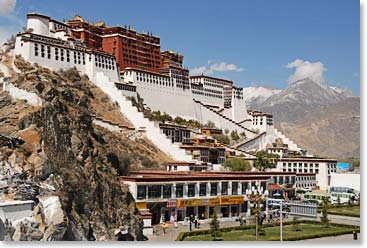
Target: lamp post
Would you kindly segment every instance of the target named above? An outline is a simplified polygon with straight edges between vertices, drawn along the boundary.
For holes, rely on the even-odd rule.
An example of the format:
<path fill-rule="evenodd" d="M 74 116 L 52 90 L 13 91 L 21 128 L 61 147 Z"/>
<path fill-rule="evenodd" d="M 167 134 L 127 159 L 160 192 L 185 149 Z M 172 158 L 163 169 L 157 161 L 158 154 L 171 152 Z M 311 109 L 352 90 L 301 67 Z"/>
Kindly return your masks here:
<path fill-rule="evenodd" d="M 255 232 L 256 236 L 256 240 L 258 240 L 259 232 L 259 215 L 261 211 L 261 204 L 265 202 L 266 202 L 267 196 L 265 193 L 263 195 L 260 195 L 260 186 L 258 180 L 255 185 L 256 185 L 256 192 L 255 194 L 252 190 L 248 198 L 250 202 L 253 206 L 253 210 L 255 214 L 255 224 L 256 228 Z M 265 192 L 265 188 L 264 191 Z"/>

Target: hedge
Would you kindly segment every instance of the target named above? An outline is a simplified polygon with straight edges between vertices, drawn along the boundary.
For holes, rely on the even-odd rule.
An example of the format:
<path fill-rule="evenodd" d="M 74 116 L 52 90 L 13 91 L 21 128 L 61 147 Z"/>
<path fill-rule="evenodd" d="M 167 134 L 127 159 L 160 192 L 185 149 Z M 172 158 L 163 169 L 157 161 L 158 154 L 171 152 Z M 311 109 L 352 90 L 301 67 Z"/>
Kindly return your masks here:
<path fill-rule="evenodd" d="M 361 231 L 359 226 L 348 225 L 335 223 L 329 224 L 330 225 L 344 227 L 349 227 L 354 229 L 349 230 L 345 230 L 335 231 L 331 233 L 318 233 L 292 237 L 287 238 L 283 238 L 284 241 L 291 241 L 309 239 L 331 236 L 336 236 L 346 234 L 351 234 L 354 230 L 358 233 Z M 205 235 L 211 233 L 210 228 L 205 230 L 199 230 L 188 232 L 181 232 L 176 239 L 176 241 L 184 241 L 185 238 L 191 236 Z M 253 229 L 257 226 L 255 224 L 251 225 L 220 228 L 220 232 L 227 232 L 235 230 L 242 230 Z M 308 224 L 316 224 L 321 225 L 322 223 L 318 221 L 308 220 L 297 220 L 293 221 L 283 222 L 283 226 L 303 223 Z M 262 228 L 279 226 L 278 222 L 267 224 L 262 224 Z M 279 241 L 279 238 L 277 238 L 272 241 Z"/>

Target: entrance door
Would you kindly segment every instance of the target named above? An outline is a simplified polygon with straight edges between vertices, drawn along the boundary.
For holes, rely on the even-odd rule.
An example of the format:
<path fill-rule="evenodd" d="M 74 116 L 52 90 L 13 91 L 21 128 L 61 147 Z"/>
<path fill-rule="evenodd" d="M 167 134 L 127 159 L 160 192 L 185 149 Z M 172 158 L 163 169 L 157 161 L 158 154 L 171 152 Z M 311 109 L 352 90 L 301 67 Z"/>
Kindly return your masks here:
<path fill-rule="evenodd" d="M 203 206 L 199 206 L 198 209 L 198 215 L 199 219 L 205 219 L 207 214 L 205 211 L 205 208 L 207 207 Z"/>
<path fill-rule="evenodd" d="M 231 215 L 232 217 L 239 216 L 239 205 L 232 205 L 231 208 Z"/>
<path fill-rule="evenodd" d="M 222 206 L 221 209 L 222 217 L 229 217 L 229 206 Z"/>
<path fill-rule="evenodd" d="M 209 216 L 211 219 L 214 215 L 214 207 L 209 207 Z"/>
<path fill-rule="evenodd" d="M 195 216 L 195 208 L 193 207 L 187 207 L 186 210 L 186 216 L 189 217 L 192 215 L 194 218 Z"/>
<path fill-rule="evenodd" d="M 177 210 L 177 221 L 183 221 L 184 219 L 184 210 Z"/>
<path fill-rule="evenodd" d="M 164 220 L 165 222 L 169 222 L 170 220 L 170 209 L 164 209 Z"/>
<path fill-rule="evenodd" d="M 155 207 L 151 209 L 152 217 L 152 225 L 156 225 L 160 223 L 161 213 L 161 208 Z"/>

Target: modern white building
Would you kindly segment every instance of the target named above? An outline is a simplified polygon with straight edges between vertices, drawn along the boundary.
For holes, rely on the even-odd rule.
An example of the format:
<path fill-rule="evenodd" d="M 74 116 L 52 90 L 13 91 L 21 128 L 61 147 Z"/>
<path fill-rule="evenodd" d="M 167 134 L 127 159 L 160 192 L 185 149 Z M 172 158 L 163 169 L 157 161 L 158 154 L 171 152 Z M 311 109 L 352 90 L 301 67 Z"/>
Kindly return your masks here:
<path fill-rule="evenodd" d="M 293 172 L 298 173 L 316 173 L 316 178 L 317 186 L 322 190 L 327 190 L 331 185 L 331 175 L 336 172 L 337 168 L 336 167 L 337 160 L 332 159 L 328 159 L 309 157 L 280 157 L 277 162 L 276 168 L 271 171 Z"/>

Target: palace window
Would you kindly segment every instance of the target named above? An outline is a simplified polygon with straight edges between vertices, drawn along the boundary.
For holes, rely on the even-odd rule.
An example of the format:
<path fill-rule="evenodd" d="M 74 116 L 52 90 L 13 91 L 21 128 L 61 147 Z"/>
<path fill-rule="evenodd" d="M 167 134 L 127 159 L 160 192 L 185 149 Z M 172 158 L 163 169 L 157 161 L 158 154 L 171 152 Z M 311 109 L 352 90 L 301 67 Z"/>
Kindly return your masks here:
<path fill-rule="evenodd" d="M 246 189 L 248 189 L 248 183 L 247 182 L 243 182 L 242 185 L 242 191 L 241 189 L 242 193 L 242 194 L 246 194 Z"/>
<path fill-rule="evenodd" d="M 181 184 L 177 184 L 176 187 L 176 198 L 182 198 L 183 196 L 183 186 L 185 185 Z"/>
<path fill-rule="evenodd" d="M 61 59 L 61 61 L 64 61 L 64 49 L 60 49 Z"/>
<path fill-rule="evenodd" d="M 146 197 L 146 186 L 144 185 L 138 185 L 137 194 L 137 199 L 145 199 Z"/>
<path fill-rule="evenodd" d="M 218 187 L 218 183 L 210 183 L 210 194 L 211 196 L 215 196 L 217 195 Z"/>
<path fill-rule="evenodd" d="M 188 197 L 194 197 L 195 195 L 195 184 L 188 184 Z"/>
<path fill-rule="evenodd" d="M 199 195 L 202 196 L 206 196 L 206 183 L 202 183 L 200 184 Z"/>
<path fill-rule="evenodd" d="M 38 48 L 39 49 L 37 42 L 36 44 L 35 42 L 34 47 L 34 55 L 37 56 L 38 56 L 39 52 Z"/>
<path fill-rule="evenodd" d="M 232 182 L 232 195 L 238 195 L 238 182 Z"/>
<path fill-rule="evenodd" d="M 47 46 L 47 58 L 50 59 L 51 59 L 51 47 L 49 46 Z"/>
<path fill-rule="evenodd" d="M 221 185 L 221 195 L 228 195 L 228 182 L 222 182 Z"/>
<path fill-rule="evenodd" d="M 59 58 L 59 52 L 58 48 L 55 48 L 55 60 L 58 60 Z"/>
<path fill-rule="evenodd" d="M 162 186 L 160 185 L 149 185 L 148 188 L 148 198 L 151 199 L 157 198 L 161 198 L 162 193 L 161 190 Z"/>
<path fill-rule="evenodd" d="M 172 196 L 172 189 L 171 185 L 163 185 L 163 198 L 171 198 Z"/>
<path fill-rule="evenodd" d="M 279 184 L 282 185 L 283 183 L 283 176 L 279 177 Z"/>
<path fill-rule="evenodd" d="M 264 191 L 267 189 L 266 186 L 267 183 L 266 182 L 262 182 L 261 181 L 260 186 Z"/>
<path fill-rule="evenodd" d="M 45 47 L 42 43 L 41 48 L 41 57 L 44 58 L 45 56 Z"/>

